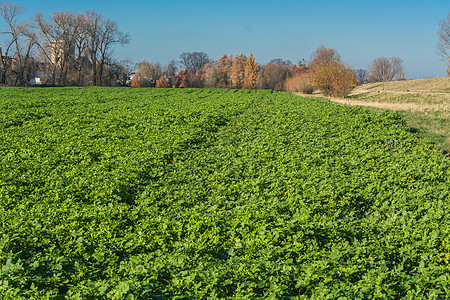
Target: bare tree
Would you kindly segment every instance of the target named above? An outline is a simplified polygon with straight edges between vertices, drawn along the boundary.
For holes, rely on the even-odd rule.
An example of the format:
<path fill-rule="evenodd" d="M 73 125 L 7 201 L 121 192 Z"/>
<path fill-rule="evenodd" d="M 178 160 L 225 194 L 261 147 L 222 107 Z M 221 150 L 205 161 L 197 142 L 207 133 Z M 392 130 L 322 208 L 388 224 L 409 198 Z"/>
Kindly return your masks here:
<path fill-rule="evenodd" d="M 5 49 L 0 48 L 1 60 L 1 67 L 0 84 L 6 84 L 7 74 L 12 65 L 12 59 L 9 58 L 10 51 L 14 51 L 12 49 L 17 42 L 19 33 L 18 31 L 17 18 L 20 15 L 24 12 L 24 8 L 18 4 L 6 3 L 0 3 L 0 14 L 5 21 L 8 26 L 7 30 L 0 33 L 7 35 L 6 45 Z"/>
<path fill-rule="evenodd" d="M 122 85 L 126 85 L 131 75 L 135 72 L 136 68 L 136 64 L 129 58 L 127 58 L 122 60 L 118 63 L 122 66 L 124 73 L 121 75 L 126 77 L 124 81 L 123 80 L 121 81 Z"/>
<path fill-rule="evenodd" d="M 206 53 L 202 52 L 193 52 L 191 53 L 182 53 L 180 56 L 181 61 L 180 62 L 185 70 L 186 70 L 191 74 L 195 74 L 200 69 L 204 66 L 211 61 L 209 57 Z"/>
<path fill-rule="evenodd" d="M 282 63 L 278 64 L 273 62 L 269 62 L 269 63 L 263 66 L 261 70 L 261 74 L 259 78 L 258 86 L 262 89 L 283 90 L 285 89 L 285 83 L 289 77 L 290 72 L 290 68 L 286 64 Z"/>
<path fill-rule="evenodd" d="M 101 16 L 92 10 L 82 14 L 63 12 L 55 12 L 47 20 L 41 13 L 35 13 L 32 23 L 18 23 L 17 19 L 24 11 L 23 7 L 15 3 L 6 3 L 0 2 L 0 15 L 8 25 L 8 29 L 0 33 L 8 38 L 3 39 L 3 47 L 0 46 L 0 84 L 10 83 L 17 84 L 24 84 L 30 79 L 34 66 L 38 66 L 42 69 L 47 71 L 48 83 L 65 85 L 72 84 L 82 85 L 88 83 L 89 76 L 93 85 L 102 85 L 105 78 L 116 85 L 115 78 L 119 71 L 123 69 L 112 57 L 113 45 L 123 45 L 129 42 L 129 36 L 119 31 L 117 23 Z M 35 48 L 39 49 L 37 57 L 34 52 Z"/>
<path fill-rule="evenodd" d="M 104 68 L 105 64 L 111 55 L 112 46 L 116 44 L 123 45 L 128 44 L 130 39 L 128 34 L 125 34 L 119 31 L 117 23 L 108 19 L 104 19 L 98 33 L 99 41 L 98 48 L 99 46 L 99 81 L 100 85 L 103 85 L 103 76 Z"/>
<path fill-rule="evenodd" d="M 92 68 L 92 84 L 97 86 L 97 74 L 98 70 L 97 69 L 100 44 L 100 36 L 99 32 L 102 25 L 103 18 L 98 14 L 94 11 L 87 11 L 85 14 L 86 21 L 87 43 L 87 48 L 88 54 Z"/>
<path fill-rule="evenodd" d="M 27 78 L 30 76 L 26 76 L 25 73 L 30 71 L 31 51 L 36 42 L 35 37 L 29 30 L 29 23 L 18 23 L 17 18 L 25 12 L 24 7 L 16 3 L 0 3 L 0 15 L 5 21 L 8 27 L 6 31 L 0 32 L 8 36 L 6 44 L 5 55 L 3 55 L 3 49 L 0 48 L 1 61 L 0 65 L 1 69 L 0 79 L 0 83 L 5 84 L 7 79 L 7 74 L 10 69 L 15 76 L 14 85 L 22 85 L 27 83 Z"/>
<path fill-rule="evenodd" d="M 443 19 L 439 24 L 439 28 L 438 33 L 439 39 L 437 45 L 438 50 L 440 55 L 447 61 L 447 76 L 450 76 L 450 11 L 446 19 Z"/>
<path fill-rule="evenodd" d="M 105 65 L 111 54 L 112 48 L 115 44 L 124 45 L 129 43 L 130 38 L 128 34 L 125 34 L 119 31 L 117 23 L 109 19 L 106 19 L 94 11 L 88 11 L 85 13 L 87 34 L 87 47 L 91 64 L 92 64 L 92 81 L 93 85 L 103 85 L 103 76 Z"/>
<path fill-rule="evenodd" d="M 390 58 L 391 66 L 391 73 L 390 73 L 388 78 L 391 80 L 405 80 L 405 76 L 404 72 L 403 61 L 401 58 L 397 57 L 392 57 Z"/>
<path fill-rule="evenodd" d="M 216 61 L 212 60 L 198 71 L 197 74 L 201 75 L 201 79 L 205 88 L 212 88 L 216 87 L 217 79 L 217 74 Z M 244 62 L 244 67 L 245 65 L 245 60 Z"/>
<path fill-rule="evenodd" d="M 83 71 L 88 72 L 89 63 L 88 56 L 88 39 L 87 20 L 85 14 L 76 14 L 63 11 L 53 13 L 48 21 L 40 13 L 36 13 L 34 17 L 36 29 L 39 37 L 38 42 L 41 56 L 50 70 L 51 75 L 50 84 L 56 84 L 57 79 L 59 84 L 65 85 L 70 84 L 76 84 L 81 85 L 83 80 Z"/>
<path fill-rule="evenodd" d="M 273 59 L 268 63 L 271 63 L 279 65 L 284 65 L 290 67 L 293 65 L 291 61 L 289 60 L 284 60 L 280 58 L 275 58 L 277 59 Z"/>
<path fill-rule="evenodd" d="M 333 48 L 326 48 L 325 46 L 321 45 L 312 53 L 310 60 L 310 64 L 309 62 L 308 68 L 313 68 L 318 65 L 329 62 L 340 62 L 341 58 L 337 51 Z"/>
<path fill-rule="evenodd" d="M 20 54 L 16 56 L 18 60 L 18 70 L 15 83 L 16 84 L 24 85 L 29 83 L 31 79 L 31 75 L 36 68 L 33 65 L 34 60 L 33 55 L 33 51 L 34 47 L 37 43 L 37 39 L 36 35 L 34 31 L 30 30 L 28 23 L 27 25 L 24 25 L 22 34 L 24 38 L 21 43 L 22 47 L 20 49 Z"/>
<path fill-rule="evenodd" d="M 126 86 L 130 75 L 134 70 L 134 63 L 129 59 L 125 59 L 121 61 L 117 61 L 112 59 L 108 59 L 106 63 L 108 67 L 108 75 L 107 79 L 109 80 L 108 86 Z"/>
<path fill-rule="evenodd" d="M 391 73 L 391 67 L 389 59 L 385 57 L 380 57 L 375 59 L 374 59 L 369 66 L 369 74 L 368 78 L 370 82 L 380 82 L 391 81 L 389 80 L 388 79 L 388 74 Z"/>
<path fill-rule="evenodd" d="M 78 14 L 74 20 L 78 29 L 77 33 L 74 37 L 75 57 L 74 63 L 74 67 L 76 71 L 76 81 L 77 85 L 81 86 L 83 82 L 83 71 L 86 67 L 87 70 L 89 66 L 88 53 L 88 25 L 86 17 L 84 14 Z"/>
<path fill-rule="evenodd" d="M 400 58 L 396 57 L 388 58 L 384 57 L 380 57 L 373 60 L 368 70 L 369 74 L 368 78 L 370 82 L 383 82 L 397 80 L 404 80 L 404 75 L 403 62 Z"/>
<path fill-rule="evenodd" d="M 168 64 L 163 67 L 163 71 L 164 75 L 170 78 L 175 77 L 177 73 L 178 68 L 177 66 L 177 62 L 174 60 L 170 60 Z"/>
<path fill-rule="evenodd" d="M 155 87 L 156 83 L 156 82 L 163 74 L 162 69 L 160 64 L 158 63 L 153 64 L 145 61 L 142 61 L 142 62 L 138 64 L 136 74 L 138 80 L 140 84 L 140 87 Z"/>
<path fill-rule="evenodd" d="M 163 67 L 163 74 L 168 80 L 171 86 L 173 86 L 174 82 L 174 79 L 177 74 L 178 69 L 177 64 L 178 63 L 174 60 L 170 60 L 168 64 Z"/>
<path fill-rule="evenodd" d="M 367 70 L 363 69 L 358 69 L 355 74 L 357 80 L 359 85 L 366 83 L 366 80 Z"/>
<path fill-rule="evenodd" d="M 58 19 L 58 14 L 53 14 L 51 21 L 47 21 L 41 13 L 35 13 L 34 18 L 36 28 L 38 31 L 38 48 L 39 46 L 41 56 L 45 59 L 45 63 L 50 67 L 51 79 L 50 83 L 55 86 L 56 80 L 59 77 L 65 50 L 64 30 L 55 19 Z"/>
<path fill-rule="evenodd" d="M 59 66 L 61 70 L 61 74 L 60 83 L 63 85 L 67 85 L 67 77 L 70 69 L 73 69 L 76 60 L 75 54 L 76 42 L 79 37 L 80 33 L 83 29 L 83 23 L 79 21 L 79 17 L 78 16 L 68 12 L 55 12 L 52 16 L 54 26 L 59 27 L 62 35 L 57 45 L 54 46 L 58 48 L 53 50 L 54 52 L 59 51 L 61 56 L 61 58 Z"/>

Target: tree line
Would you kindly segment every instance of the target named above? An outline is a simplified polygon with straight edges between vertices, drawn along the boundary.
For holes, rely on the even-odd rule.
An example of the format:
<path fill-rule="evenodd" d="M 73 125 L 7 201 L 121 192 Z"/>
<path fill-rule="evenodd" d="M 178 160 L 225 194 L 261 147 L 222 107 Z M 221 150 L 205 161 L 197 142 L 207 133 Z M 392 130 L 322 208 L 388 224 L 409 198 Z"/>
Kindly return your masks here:
<path fill-rule="evenodd" d="M 167 65 L 163 67 L 158 63 L 154 64 L 144 61 L 138 64 L 136 73 L 131 82 L 131 86 L 136 87 L 166 87 L 185 88 L 189 87 L 206 88 L 242 88 L 253 89 L 257 88 L 258 79 L 260 78 L 260 66 L 256 63 L 255 58 L 251 53 L 248 57 L 242 54 L 236 56 L 223 54 L 221 58 L 216 61 L 209 58 L 207 54 L 203 52 L 194 52 L 190 53 L 181 53 L 179 62 L 173 60 Z M 178 71 L 178 65 L 182 68 Z M 287 65 L 283 67 L 289 69 Z"/>
<path fill-rule="evenodd" d="M 447 16 L 447 17 L 440 21 L 439 25 L 438 34 L 438 38 L 437 49 L 439 54 L 442 58 L 447 64 L 447 76 L 449 76 L 450 78 L 450 11 Z"/>
<path fill-rule="evenodd" d="M 218 60 L 213 60 L 205 52 L 186 52 L 181 54 L 178 60 L 172 60 L 166 65 L 144 61 L 135 64 L 130 60 L 117 61 L 112 55 L 114 47 L 129 43 L 131 37 L 119 30 L 117 23 L 93 11 L 78 13 L 58 11 L 47 17 L 37 12 L 27 22 L 19 22 L 19 18 L 24 12 L 24 7 L 16 3 L 0 3 L 0 15 L 6 26 L 1 32 L 2 42 L 0 49 L 0 85 L 29 85 L 34 83 L 66 86 L 73 85 L 82 86 L 89 85 L 112 86 L 193 88 L 231 88 L 284 90 L 298 92 L 311 93 L 315 90 L 321 90 L 325 95 L 344 97 L 357 85 L 369 82 L 381 82 L 404 79 L 403 61 L 397 57 L 380 57 L 373 60 L 367 70 L 361 69 L 356 70 L 345 64 L 336 50 L 321 45 L 313 52 L 308 60 L 303 59 L 295 64 L 288 60 L 277 58 L 265 64 L 258 64 L 253 55 L 240 55 L 223 54 Z M 439 48 L 446 58 L 448 23 L 448 19 L 441 22 Z"/>
<path fill-rule="evenodd" d="M 25 12 L 24 7 L 16 3 L 6 3 L 0 2 L 0 15 L 6 25 L 2 30 L 2 44 L 0 48 L 0 84 L 15 85 L 28 85 L 38 78 L 42 84 L 55 85 L 125 85 L 131 65 L 128 61 L 119 62 L 114 59 L 112 51 L 116 45 L 124 45 L 130 42 L 129 35 L 121 32 L 118 27 L 117 23 L 93 11 L 87 11 L 83 13 L 73 13 L 62 11 L 57 11 L 47 18 L 37 11 L 31 19 L 25 22 L 19 22 L 19 18 Z"/>
<path fill-rule="evenodd" d="M 247 55 L 242 54 L 236 55 L 223 54 L 218 60 L 212 60 L 205 52 L 190 52 L 180 54 L 179 61 L 173 60 L 163 67 L 160 63 L 151 63 L 144 60 L 137 65 L 137 70 L 130 83 L 131 87 L 184 88 L 206 88 L 267 89 L 300 92 L 309 94 L 316 90 L 322 91 L 326 96 L 345 97 L 356 85 L 371 82 L 399 80 L 404 79 L 403 63 L 401 59 L 397 57 L 389 58 L 381 57 L 374 60 L 369 67 L 369 70 L 356 70 L 345 64 L 336 50 L 320 45 L 312 54 L 309 60 L 302 59 L 296 64 L 279 58 L 274 59 L 263 65 L 257 63 L 253 54 Z"/>
<path fill-rule="evenodd" d="M 163 68 L 159 63 L 153 64 L 144 61 L 138 64 L 137 71 L 131 82 L 131 86 L 138 87 L 173 87 L 177 88 L 190 87 L 246 88 L 253 89 L 258 88 L 262 89 L 285 90 L 309 94 L 316 90 L 320 90 L 327 96 L 345 97 L 357 85 L 367 83 L 405 80 L 405 75 L 402 58 L 396 57 L 378 57 L 371 62 L 367 69 L 354 69 L 344 63 L 337 51 L 332 48 L 327 48 L 321 45 L 313 52 L 309 61 L 302 60 L 296 65 L 287 60 L 275 59 L 264 65 L 256 64 L 252 54 L 248 57 L 242 54 L 236 56 L 224 54 L 216 61 L 210 59 L 206 53 L 201 52 L 185 53 L 181 54 L 179 63 L 182 69 L 177 73 L 177 62 L 173 60 Z M 439 53 L 447 63 L 447 75 L 450 76 L 450 12 L 446 19 L 441 20 L 439 24 L 437 49 Z"/>

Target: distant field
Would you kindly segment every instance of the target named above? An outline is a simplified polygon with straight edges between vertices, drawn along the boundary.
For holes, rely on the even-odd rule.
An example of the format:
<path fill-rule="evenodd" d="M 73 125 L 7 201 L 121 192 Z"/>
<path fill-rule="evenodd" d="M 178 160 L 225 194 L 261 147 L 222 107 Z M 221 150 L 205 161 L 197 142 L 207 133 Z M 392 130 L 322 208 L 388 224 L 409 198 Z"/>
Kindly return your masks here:
<path fill-rule="evenodd" d="M 323 99 L 299 97 L 283 92 L 238 90 L 93 88 L 0 88 L 0 299 L 365 299 L 445 299 L 450 291 L 450 158 L 443 155 L 432 142 L 416 138 L 399 115 L 388 112 L 374 113 L 365 108 L 344 106 Z"/>
<path fill-rule="evenodd" d="M 359 105 L 381 109 L 386 109 L 400 112 L 404 117 L 408 125 L 418 131 L 419 136 L 427 138 L 438 143 L 441 148 L 446 149 L 450 149 L 450 78 L 439 78 L 435 79 L 424 79 L 393 82 L 368 84 L 357 87 L 347 100 L 335 99 L 333 101 L 345 104 L 354 105 Z"/>

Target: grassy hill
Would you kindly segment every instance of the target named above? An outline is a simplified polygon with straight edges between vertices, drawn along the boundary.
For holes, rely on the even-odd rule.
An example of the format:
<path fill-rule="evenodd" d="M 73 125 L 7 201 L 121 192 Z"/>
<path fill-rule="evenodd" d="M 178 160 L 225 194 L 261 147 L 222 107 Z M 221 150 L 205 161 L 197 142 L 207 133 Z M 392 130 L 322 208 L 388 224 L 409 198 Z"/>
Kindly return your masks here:
<path fill-rule="evenodd" d="M 419 136 L 430 139 L 435 142 L 443 149 L 450 149 L 450 78 L 436 78 L 434 79 L 424 79 L 392 82 L 367 84 L 357 87 L 352 93 L 348 99 L 333 99 L 333 101 L 345 104 L 354 105 L 360 105 L 370 107 L 377 109 L 396 111 L 402 114 L 406 121 L 408 126 L 418 131 Z"/>
<path fill-rule="evenodd" d="M 431 79 L 422 79 L 401 81 L 387 82 L 384 85 L 385 91 L 394 92 L 409 93 L 407 92 L 415 93 L 413 92 L 422 93 L 445 93 L 450 94 L 450 78 L 433 78 Z M 355 94 L 372 93 L 377 93 L 383 91 L 383 83 L 370 83 L 358 87 L 353 91 L 353 95 Z"/>

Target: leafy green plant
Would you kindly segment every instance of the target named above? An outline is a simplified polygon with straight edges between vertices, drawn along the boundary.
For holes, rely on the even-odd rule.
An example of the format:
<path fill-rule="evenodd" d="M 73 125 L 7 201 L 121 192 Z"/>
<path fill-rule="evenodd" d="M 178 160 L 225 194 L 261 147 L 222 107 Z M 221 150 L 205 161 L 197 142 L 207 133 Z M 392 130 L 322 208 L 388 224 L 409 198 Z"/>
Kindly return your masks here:
<path fill-rule="evenodd" d="M 420 298 L 439 299 L 449 294 L 450 222 L 447 212 L 450 196 L 450 161 L 430 143 L 419 139 L 406 128 L 402 117 L 390 113 L 374 114 L 365 109 L 339 106 L 328 101 L 304 98 L 270 91 L 250 90 L 60 88 L 38 89 L 3 88 L 0 93 L 0 295 L 7 299 L 183 299 L 215 298 L 256 299 Z"/>

